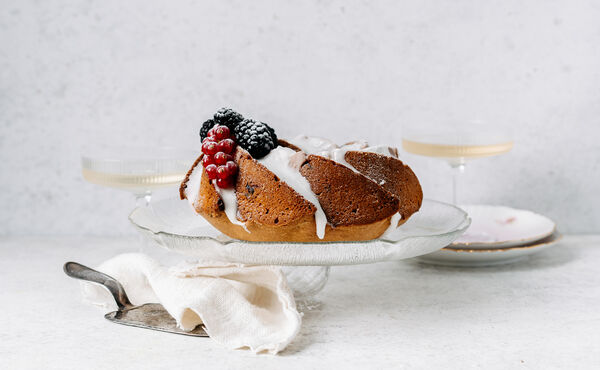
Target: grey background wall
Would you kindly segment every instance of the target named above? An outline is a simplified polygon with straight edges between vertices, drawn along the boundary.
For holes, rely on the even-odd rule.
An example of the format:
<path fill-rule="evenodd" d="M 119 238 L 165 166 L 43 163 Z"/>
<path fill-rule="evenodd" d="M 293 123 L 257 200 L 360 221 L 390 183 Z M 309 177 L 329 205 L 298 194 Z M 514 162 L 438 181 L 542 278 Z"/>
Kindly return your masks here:
<path fill-rule="evenodd" d="M 3 0 L 0 4 L 0 234 L 133 234 L 125 217 L 133 205 L 129 194 L 84 183 L 80 173 L 79 148 L 87 144 L 109 142 L 198 147 L 198 125 L 220 106 L 230 106 L 274 125 L 282 137 L 303 133 L 334 138 L 340 142 L 362 137 L 374 143 L 399 144 L 402 123 L 435 122 L 444 126 L 455 120 L 480 119 L 513 131 L 516 144 L 511 154 L 470 162 L 461 185 L 462 201 L 505 204 L 535 210 L 555 218 L 564 232 L 600 232 L 600 163 L 600 3 L 596 1 L 297 1 L 45 1 Z M 426 197 L 448 200 L 450 192 L 449 171 L 443 162 L 403 154 L 423 181 Z"/>

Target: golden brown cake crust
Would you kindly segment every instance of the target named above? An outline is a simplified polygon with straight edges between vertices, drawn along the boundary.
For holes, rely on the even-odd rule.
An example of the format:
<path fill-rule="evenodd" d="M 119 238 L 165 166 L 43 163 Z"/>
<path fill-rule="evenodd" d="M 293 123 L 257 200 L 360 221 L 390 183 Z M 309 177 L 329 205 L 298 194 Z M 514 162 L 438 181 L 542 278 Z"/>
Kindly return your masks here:
<path fill-rule="evenodd" d="M 300 172 L 309 182 L 312 190 L 316 195 L 326 216 L 329 223 L 333 226 L 365 225 L 385 219 L 398 212 L 399 206 L 398 199 L 367 178 L 338 163 L 323 157 L 315 155 L 308 155 L 307 160 L 300 168 Z"/>
<path fill-rule="evenodd" d="M 291 224 L 307 216 L 313 217 L 316 207 L 305 199 L 268 169 L 251 157 L 249 153 L 239 147 L 235 154 L 235 159 L 238 164 L 239 170 L 235 187 L 238 205 L 238 211 L 241 221 L 247 221 L 252 220 L 258 224 L 269 225 L 286 225 Z"/>
<path fill-rule="evenodd" d="M 278 140 L 278 145 L 281 146 L 289 148 L 295 151 L 301 151 L 301 149 L 295 145 L 288 142 L 288 141 L 281 139 Z"/>
<path fill-rule="evenodd" d="M 334 228 L 329 225 L 326 226 L 325 236 L 320 240 L 316 234 L 316 225 L 314 216 L 306 216 L 292 224 L 282 225 L 266 225 L 258 224 L 252 221 L 246 223 L 247 232 L 243 227 L 231 223 L 225 214 L 221 213 L 220 215 L 213 217 L 205 217 L 205 219 L 221 232 L 232 238 L 250 241 L 273 242 L 322 242 L 345 241 L 362 241 L 375 239 L 385 232 L 390 225 L 390 217 L 370 224 L 364 225 L 341 226 Z"/>
<path fill-rule="evenodd" d="M 345 155 L 345 160 L 362 174 L 375 182 L 399 199 L 399 211 L 402 216 L 401 222 L 406 221 L 411 215 L 419 210 L 422 203 L 423 195 L 421 187 L 417 177 L 411 169 L 401 161 L 395 158 L 371 152 L 349 151 Z"/>

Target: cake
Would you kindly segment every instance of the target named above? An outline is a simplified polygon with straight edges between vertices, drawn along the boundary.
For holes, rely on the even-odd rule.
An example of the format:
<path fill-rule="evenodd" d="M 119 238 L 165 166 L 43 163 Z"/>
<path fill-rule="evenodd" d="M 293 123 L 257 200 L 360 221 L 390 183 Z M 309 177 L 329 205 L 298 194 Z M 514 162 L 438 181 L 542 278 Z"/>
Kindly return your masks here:
<path fill-rule="evenodd" d="M 300 136 L 290 140 L 279 139 L 271 127 L 262 122 L 243 118 L 239 113 L 224 108 L 203 124 L 200 133 L 203 153 L 194 163 L 180 186 L 180 197 L 189 201 L 194 210 L 220 231 L 232 238 L 250 241 L 302 242 L 357 241 L 375 239 L 399 226 L 421 208 L 422 192 L 418 179 L 410 168 L 398 159 L 397 150 L 384 146 L 370 147 L 364 140 L 338 145 L 328 140 L 314 137 Z"/>

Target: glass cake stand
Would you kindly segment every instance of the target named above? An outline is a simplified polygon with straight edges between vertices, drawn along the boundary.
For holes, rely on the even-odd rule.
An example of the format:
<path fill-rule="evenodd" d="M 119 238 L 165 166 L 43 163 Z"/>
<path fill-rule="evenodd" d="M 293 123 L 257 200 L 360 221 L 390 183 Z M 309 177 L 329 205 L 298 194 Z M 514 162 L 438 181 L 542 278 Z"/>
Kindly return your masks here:
<path fill-rule="evenodd" d="M 462 234 L 468 227 L 471 221 L 466 212 L 453 205 L 431 200 L 424 200 L 421 209 L 406 222 L 395 230 L 375 240 L 356 242 L 293 243 L 277 242 L 249 242 L 230 238 L 222 234 L 200 216 L 194 212 L 187 201 L 173 198 L 155 202 L 149 207 L 138 207 L 129 216 L 130 221 L 140 232 L 153 240 L 160 246 L 168 250 L 199 261 L 281 266 L 297 299 L 306 302 L 323 288 L 327 282 L 330 265 L 353 265 L 406 259 L 434 252 L 448 245 Z"/>

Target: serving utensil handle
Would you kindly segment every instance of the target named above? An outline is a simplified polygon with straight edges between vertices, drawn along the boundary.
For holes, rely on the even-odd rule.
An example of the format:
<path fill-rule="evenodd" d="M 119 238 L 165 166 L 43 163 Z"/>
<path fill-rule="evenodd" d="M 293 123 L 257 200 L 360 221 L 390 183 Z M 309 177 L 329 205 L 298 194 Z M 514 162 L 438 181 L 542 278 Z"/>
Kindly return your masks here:
<path fill-rule="evenodd" d="M 75 262 L 66 262 L 63 268 L 65 273 L 70 277 L 95 283 L 102 285 L 111 293 L 120 310 L 132 307 L 132 305 L 122 285 L 117 280 L 110 276 Z"/>

